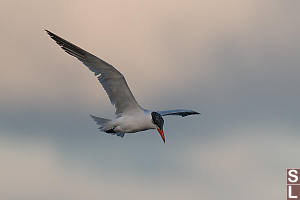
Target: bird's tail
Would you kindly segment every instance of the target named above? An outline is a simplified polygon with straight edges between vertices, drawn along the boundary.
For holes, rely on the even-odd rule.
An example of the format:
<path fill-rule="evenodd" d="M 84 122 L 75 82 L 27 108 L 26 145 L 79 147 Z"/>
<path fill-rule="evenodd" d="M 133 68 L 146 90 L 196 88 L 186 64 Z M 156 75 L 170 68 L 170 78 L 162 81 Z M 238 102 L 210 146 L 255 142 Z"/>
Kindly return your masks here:
<path fill-rule="evenodd" d="M 98 117 L 91 115 L 90 115 L 97 124 L 100 125 L 99 130 L 102 131 L 106 131 L 104 129 L 108 122 L 111 121 L 111 120 L 103 118 Z"/>
<path fill-rule="evenodd" d="M 116 132 L 112 129 L 114 128 L 110 126 L 112 125 L 108 123 L 111 121 L 111 120 L 90 115 L 93 119 L 100 127 L 98 128 L 99 130 L 109 134 L 116 135 L 122 137 L 124 137 L 124 133 Z"/>

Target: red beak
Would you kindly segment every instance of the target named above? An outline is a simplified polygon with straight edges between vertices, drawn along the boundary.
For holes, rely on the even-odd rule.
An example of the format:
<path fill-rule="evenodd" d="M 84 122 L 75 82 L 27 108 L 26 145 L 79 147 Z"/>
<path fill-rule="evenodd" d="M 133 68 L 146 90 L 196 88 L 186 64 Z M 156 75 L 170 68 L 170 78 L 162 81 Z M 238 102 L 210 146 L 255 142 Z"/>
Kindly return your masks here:
<path fill-rule="evenodd" d="M 164 133 L 162 129 L 157 128 L 158 131 L 164 143 L 165 143 L 165 138 Z"/>

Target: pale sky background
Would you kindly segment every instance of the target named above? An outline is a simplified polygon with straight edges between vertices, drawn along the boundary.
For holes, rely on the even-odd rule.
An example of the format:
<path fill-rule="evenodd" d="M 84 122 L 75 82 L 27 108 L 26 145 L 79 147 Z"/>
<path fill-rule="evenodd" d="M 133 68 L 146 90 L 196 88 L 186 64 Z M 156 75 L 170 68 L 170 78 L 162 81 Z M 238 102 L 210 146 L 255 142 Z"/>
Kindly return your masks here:
<path fill-rule="evenodd" d="M 0 103 L 0 199 L 10 200 L 71 199 L 187 199 L 223 200 L 285 199 L 286 192 L 285 179 L 285 168 L 300 168 L 300 105 L 300 33 L 299 0 L 267 0 L 165 1 L 109 1 L 75 0 L 29 1 L 1 0 L 0 5 L 1 44 Z M 153 130 L 137 134 L 127 135 L 123 138 L 98 133 L 96 124 L 90 119 L 89 114 L 111 118 L 114 111 L 104 91 L 91 72 L 78 61 L 65 53 L 49 37 L 43 30 L 48 29 L 98 56 L 113 65 L 124 74 L 132 91 L 141 105 L 150 109 L 163 109 L 184 108 L 197 110 L 204 115 L 184 118 L 168 117 L 165 121 L 166 144 L 162 143 L 160 136 Z"/>

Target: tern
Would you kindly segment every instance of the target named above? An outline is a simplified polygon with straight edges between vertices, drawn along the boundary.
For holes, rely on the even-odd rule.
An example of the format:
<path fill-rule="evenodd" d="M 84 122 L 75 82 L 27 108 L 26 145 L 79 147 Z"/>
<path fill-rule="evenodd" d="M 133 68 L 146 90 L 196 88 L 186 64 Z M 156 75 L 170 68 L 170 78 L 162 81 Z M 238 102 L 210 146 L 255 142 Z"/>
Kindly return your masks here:
<path fill-rule="evenodd" d="M 47 30 L 45 30 L 52 39 L 67 53 L 75 57 L 88 67 L 90 71 L 92 71 L 99 81 L 105 90 L 111 102 L 115 107 L 116 111 L 115 112 L 116 118 L 112 120 L 94 116 L 95 115 L 90 115 L 99 126 L 99 130 L 106 133 L 119 136 L 124 137 L 125 133 L 134 133 L 151 129 L 157 129 L 164 143 L 165 143 L 165 138 L 163 130 L 164 120 L 162 116 L 175 115 L 183 117 L 191 115 L 201 114 L 192 110 L 181 109 L 161 111 L 153 111 L 142 108 L 138 103 L 132 93 L 123 75 L 116 68 L 99 58 L 77 46 L 71 43 L 51 32 Z"/>

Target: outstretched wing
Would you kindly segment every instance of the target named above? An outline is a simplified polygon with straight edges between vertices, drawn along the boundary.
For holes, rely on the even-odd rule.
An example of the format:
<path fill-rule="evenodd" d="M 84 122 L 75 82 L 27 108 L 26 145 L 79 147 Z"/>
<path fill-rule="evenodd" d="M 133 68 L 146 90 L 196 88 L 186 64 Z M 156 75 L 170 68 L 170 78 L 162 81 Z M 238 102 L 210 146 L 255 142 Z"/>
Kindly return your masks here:
<path fill-rule="evenodd" d="M 178 109 L 174 110 L 170 110 L 162 111 L 158 111 L 156 112 L 163 116 L 172 115 L 178 115 L 182 117 L 185 117 L 189 115 L 194 115 L 199 114 L 201 113 L 192 110 Z"/>
<path fill-rule="evenodd" d="M 117 115 L 135 110 L 141 108 L 135 99 L 132 93 L 129 88 L 127 83 L 123 75 L 111 65 L 107 63 L 99 58 L 86 51 L 67 41 L 51 32 L 47 30 L 46 31 L 55 42 L 66 52 L 71 55 L 77 58 L 93 72 L 100 82 L 105 90 L 112 104 L 115 106 Z"/>

